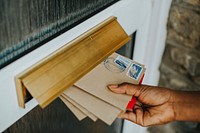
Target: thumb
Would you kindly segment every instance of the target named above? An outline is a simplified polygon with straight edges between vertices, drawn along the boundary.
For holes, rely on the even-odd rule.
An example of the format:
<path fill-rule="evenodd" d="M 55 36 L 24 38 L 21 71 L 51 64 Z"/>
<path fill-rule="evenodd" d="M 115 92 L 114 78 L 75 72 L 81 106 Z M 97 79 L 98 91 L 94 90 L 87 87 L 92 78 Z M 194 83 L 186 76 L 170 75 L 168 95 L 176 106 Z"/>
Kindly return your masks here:
<path fill-rule="evenodd" d="M 108 88 L 112 91 L 116 93 L 121 94 L 133 95 L 137 97 L 139 96 L 139 94 L 140 86 L 138 85 L 136 85 L 128 83 L 123 83 L 118 85 L 114 84 L 108 85 Z"/>

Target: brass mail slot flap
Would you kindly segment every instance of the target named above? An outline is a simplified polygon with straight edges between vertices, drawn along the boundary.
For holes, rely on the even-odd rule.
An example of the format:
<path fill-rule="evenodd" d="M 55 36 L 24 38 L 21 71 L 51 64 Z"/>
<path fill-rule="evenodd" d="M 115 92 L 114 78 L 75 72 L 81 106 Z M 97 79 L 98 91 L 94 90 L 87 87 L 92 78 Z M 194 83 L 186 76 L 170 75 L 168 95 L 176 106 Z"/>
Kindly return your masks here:
<path fill-rule="evenodd" d="M 43 109 L 45 107 L 55 99 L 67 88 L 73 85 L 77 81 L 101 62 L 122 46 L 128 42 L 130 38 L 123 29 L 120 25 L 115 17 L 111 17 L 101 23 L 78 37 L 50 55 L 26 70 L 15 77 L 19 106 L 25 108 L 25 104 L 24 100 L 25 96 L 24 92 L 25 88 L 38 102 Z"/>

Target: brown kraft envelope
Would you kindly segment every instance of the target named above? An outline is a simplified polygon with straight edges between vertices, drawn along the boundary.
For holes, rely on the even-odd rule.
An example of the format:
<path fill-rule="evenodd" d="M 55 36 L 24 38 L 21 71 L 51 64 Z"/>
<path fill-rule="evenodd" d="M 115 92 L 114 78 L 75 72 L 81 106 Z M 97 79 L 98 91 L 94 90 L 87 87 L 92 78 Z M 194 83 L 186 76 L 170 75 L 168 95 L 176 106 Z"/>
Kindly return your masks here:
<path fill-rule="evenodd" d="M 85 114 L 80 110 L 72 104 L 62 96 L 59 96 L 59 97 L 63 102 L 71 111 L 77 118 L 79 121 L 80 121 L 87 117 L 87 115 Z"/>
<path fill-rule="evenodd" d="M 119 116 L 122 111 L 114 106 L 111 105 L 88 93 L 74 86 L 72 86 L 64 91 L 63 94 L 70 98 L 77 103 L 83 107 L 87 110 L 92 113 L 100 119 L 109 125 L 111 125 L 115 119 Z"/>
<path fill-rule="evenodd" d="M 96 67 L 79 80 L 74 85 L 104 101 L 120 109 L 121 110 L 126 110 L 126 107 L 131 98 L 132 97 L 124 94 L 117 94 L 110 91 L 107 87 L 107 85 L 112 84 L 120 84 L 124 82 L 132 83 L 135 84 L 139 84 L 140 81 L 145 71 L 144 65 L 142 65 L 131 60 L 116 53 L 114 53 L 103 62 L 101 63 Z"/>
<path fill-rule="evenodd" d="M 75 98 L 72 99 L 68 97 L 68 96 L 63 93 L 60 95 L 66 100 L 67 100 L 73 105 L 87 116 L 92 120 L 95 122 L 95 120 L 96 122 L 98 118 L 93 114 L 89 111 L 87 110 L 78 103 L 73 100 Z M 72 87 L 68 88 L 69 89 Z M 69 91 L 64 91 L 67 92 Z"/>

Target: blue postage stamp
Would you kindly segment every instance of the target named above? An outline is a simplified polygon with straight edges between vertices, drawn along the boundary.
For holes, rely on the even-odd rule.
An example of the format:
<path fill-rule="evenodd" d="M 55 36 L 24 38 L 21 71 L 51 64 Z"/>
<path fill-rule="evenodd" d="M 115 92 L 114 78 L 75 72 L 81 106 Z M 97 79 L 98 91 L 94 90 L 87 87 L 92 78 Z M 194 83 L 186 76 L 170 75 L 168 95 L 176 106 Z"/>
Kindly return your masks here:
<path fill-rule="evenodd" d="M 143 66 L 133 63 L 130 67 L 128 71 L 127 72 L 127 76 L 128 76 L 136 80 L 139 78 L 143 68 L 141 67 Z"/>
<path fill-rule="evenodd" d="M 127 59 L 122 56 L 119 55 L 114 61 L 117 66 L 118 64 L 118 68 L 119 66 L 121 70 L 124 70 L 130 66 L 131 62 L 131 61 Z"/>

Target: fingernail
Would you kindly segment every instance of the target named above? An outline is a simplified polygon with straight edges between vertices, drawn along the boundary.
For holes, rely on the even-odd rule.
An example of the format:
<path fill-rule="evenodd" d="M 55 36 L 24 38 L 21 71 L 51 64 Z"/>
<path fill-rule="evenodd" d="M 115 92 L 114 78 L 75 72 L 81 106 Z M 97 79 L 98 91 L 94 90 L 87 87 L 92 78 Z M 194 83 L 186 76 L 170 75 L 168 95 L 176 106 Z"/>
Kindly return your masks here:
<path fill-rule="evenodd" d="M 118 85 L 111 84 L 113 85 L 108 85 L 108 88 L 113 89 L 118 88 Z"/>

